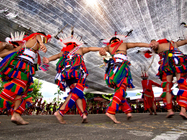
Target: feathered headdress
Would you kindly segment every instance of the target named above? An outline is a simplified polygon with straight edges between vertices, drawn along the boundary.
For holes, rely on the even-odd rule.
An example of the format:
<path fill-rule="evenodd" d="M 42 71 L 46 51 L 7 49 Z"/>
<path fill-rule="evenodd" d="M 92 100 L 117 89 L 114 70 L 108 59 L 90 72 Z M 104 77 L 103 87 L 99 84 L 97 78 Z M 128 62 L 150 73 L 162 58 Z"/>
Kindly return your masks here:
<path fill-rule="evenodd" d="M 13 41 L 14 42 L 15 42 L 19 44 L 20 46 L 20 44 L 25 42 L 29 40 L 34 37 L 34 36 L 39 35 L 43 36 L 45 39 L 45 43 L 49 42 L 51 38 L 51 35 L 50 34 L 46 35 L 45 35 L 41 33 L 32 33 L 31 35 L 27 36 L 26 37 L 25 32 L 20 32 L 22 33 L 17 32 L 13 33 L 15 34 L 11 33 L 11 38 L 8 37 L 4 40 L 7 42 L 14 45 Z"/>
<path fill-rule="evenodd" d="M 129 30 L 131 31 L 127 32 L 127 35 L 118 35 L 116 31 L 115 30 L 115 34 L 110 37 L 106 39 L 102 39 L 100 40 L 103 44 L 108 45 L 110 44 L 110 40 L 114 37 L 119 38 L 119 39 L 124 41 L 128 39 L 126 38 L 131 35 L 133 30 Z"/>
<path fill-rule="evenodd" d="M 17 32 L 16 31 L 14 36 L 13 33 L 10 33 L 10 36 L 12 37 L 6 37 L 5 40 L 6 42 L 11 44 L 14 45 L 13 42 L 18 42 L 23 40 L 25 32 L 20 32 L 22 33 Z"/>
<path fill-rule="evenodd" d="M 147 73 L 148 69 L 146 70 L 145 64 L 143 69 L 141 65 L 140 68 L 141 66 L 141 77 L 144 78 L 148 78 L 148 71 Z"/>
<path fill-rule="evenodd" d="M 49 35 L 45 35 L 42 33 L 37 32 L 39 33 L 32 33 L 31 35 L 27 36 L 23 35 L 25 34 L 25 32 L 21 32 L 19 35 L 19 32 L 15 32 L 15 34 L 14 36 L 12 32 L 11 34 L 11 38 L 7 38 L 5 39 L 6 41 L 14 46 L 15 46 L 15 42 L 17 46 L 18 44 L 18 46 L 22 44 L 31 39 L 37 35 L 40 35 L 44 37 L 45 39 L 45 43 L 49 42 L 51 38 L 51 35 L 47 34 Z M 38 55 L 38 62 L 37 62 L 40 66 L 41 64 L 41 59 L 39 54 L 38 51 L 36 52 Z"/>
<path fill-rule="evenodd" d="M 82 36 L 77 35 L 77 36 L 74 35 L 74 31 L 73 28 L 75 27 L 72 27 L 71 32 L 71 36 L 63 38 L 56 37 L 57 40 L 58 38 L 58 43 L 63 47 L 61 51 L 68 51 L 72 50 L 75 46 L 79 46 L 80 47 L 84 44 L 88 44 L 86 43 L 82 40 Z"/>

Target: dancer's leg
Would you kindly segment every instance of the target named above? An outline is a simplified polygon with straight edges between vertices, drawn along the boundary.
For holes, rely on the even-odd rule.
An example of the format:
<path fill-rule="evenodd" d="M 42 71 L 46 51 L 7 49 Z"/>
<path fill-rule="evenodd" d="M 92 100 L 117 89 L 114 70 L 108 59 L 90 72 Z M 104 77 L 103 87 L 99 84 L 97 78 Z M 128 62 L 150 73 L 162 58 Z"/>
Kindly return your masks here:
<path fill-rule="evenodd" d="M 119 107 L 119 105 L 124 97 L 125 97 L 125 91 L 123 87 L 121 87 L 117 89 L 113 97 L 113 98 L 110 103 L 107 109 L 106 114 L 114 123 L 122 123 L 118 121 L 117 120 L 115 116 L 115 114 Z"/>
<path fill-rule="evenodd" d="M 24 121 L 22 117 L 21 118 L 22 111 L 19 110 L 19 108 L 22 102 L 21 96 L 19 95 L 17 95 L 15 99 L 13 100 L 15 100 L 14 105 L 14 110 L 13 114 L 11 118 L 11 121 L 17 124 L 21 125 L 25 125 L 29 123 L 29 122 Z"/>
<path fill-rule="evenodd" d="M 150 113 L 150 115 L 153 115 L 151 108 L 148 108 L 148 109 Z"/>
<path fill-rule="evenodd" d="M 187 115 L 186 111 L 187 105 L 187 91 L 186 93 L 187 87 L 187 82 L 185 76 L 184 78 L 184 74 L 177 73 L 176 76 L 176 77 L 178 81 L 178 85 L 179 89 L 177 96 L 178 94 L 178 100 L 177 100 L 179 105 L 181 106 L 181 110 L 179 115 L 184 119 L 187 119 Z"/>
<path fill-rule="evenodd" d="M 84 97 L 83 90 L 84 88 L 81 84 L 77 83 L 75 87 L 70 90 L 70 94 L 71 93 L 66 99 L 68 101 L 65 101 L 65 102 L 60 108 L 56 113 L 55 111 L 55 116 L 56 116 L 60 123 L 65 123 L 65 121 L 63 119 L 63 115 L 71 108 L 72 108 L 76 101 L 80 98 L 82 99 Z M 61 114 L 61 118 L 60 116 Z"/>
<path fill-rule="evenodd" d="M 71 98 L 71 94 L 72 95 L 70 92 L 69 94 L 65 101 L 59 109 L 59 110 L 57 110 L 54 114 L 59 122 L 62 124 L 65 124 L 67 122 L 63 119 L 63 115 L 61 113 L 60 115 L 60 110 L 66 110 L 65 109 L 65 108 L 67 104 Z"/>
<path fill-rule="evenodd" d="M 79 110 L 80 110 L 80 111 L 82 115 L 82 123 L 87 123 L 87 116 L 85 112 L 85 109 L 83 107 L 83 103 L 82 99 L 79 98 L 76 102 L 77 105 Z"/>
<path fill-rule="evenodd" d="M 167 106 L 167 110 L 168 112 L 166 117 L 169 118 L 173 116 L 174 114 L 173 110 L 172 109 L 172 96 L 170 92 L 171 92 L 172 83 L 171 83 L 173 79 L 173 76 L 172 75 L 168 75 L 167 78 L 167 83 L 168 81 L 167 87 L 166 96 Z"/>
<path fill-rule="evenodd" d="M 152 106 L 154 111 L 154 114 L 157 115 L 156 111 L 156 107 L 154 101 Z"/>
<path fill-rule="evenodd" d="M 187 119 L 187 117 L 186 108 L 182 107 L 181 106 L 181 110 L 179 114 L 183 119 Z"/>
<path fill-rule="evenodd" d="M 24 121 L 21 115 L 25 110 L 26 106 L 26 101 L 22 99 L 22 95 L 26 96 L 27 88 L 27 81 L 23 81 L 18 79 L 12 79 L 12 80 L 5 84 L 4 87 L 3 91 L 0 95 L 1 95 L 1 99 L 5 101 L 10 101 L 11 103 L 11 104 L 7 102 L 7 106 L 6 104 L 7 109 L 11 109 L 13 110 L 11 116 L 12 114 L 11 121 L 17 124 L 28 124 L 28 122 Z"/>

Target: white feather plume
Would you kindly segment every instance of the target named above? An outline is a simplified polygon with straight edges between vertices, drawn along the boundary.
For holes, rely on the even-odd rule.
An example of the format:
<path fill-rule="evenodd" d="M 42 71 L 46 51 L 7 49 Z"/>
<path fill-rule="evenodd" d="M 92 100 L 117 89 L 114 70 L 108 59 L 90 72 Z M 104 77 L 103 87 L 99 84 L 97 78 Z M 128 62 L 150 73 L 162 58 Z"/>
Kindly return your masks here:
<path fill-rule="evenodd" d="M 24 37 L 25 32 L 20 32 L 22 33 L 17 32 L 13 33 L 15 34 L 14 36 L 12 32 L 11 35 L 11 41 L 22 41 Z"/>

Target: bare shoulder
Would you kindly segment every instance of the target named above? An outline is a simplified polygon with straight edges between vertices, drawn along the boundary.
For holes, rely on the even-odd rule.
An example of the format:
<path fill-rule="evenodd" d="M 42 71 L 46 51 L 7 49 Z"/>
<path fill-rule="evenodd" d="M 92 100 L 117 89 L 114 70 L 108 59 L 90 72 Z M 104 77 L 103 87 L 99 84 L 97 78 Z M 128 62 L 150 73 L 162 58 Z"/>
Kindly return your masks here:
<path fill-rule="evenodd" d="M 88 53 L 89 52 L 91 47 L 82 47 L 78 50 L 80 50 L 82 54 Z"/>
<path fill-rule="evenodd" d="M 76 55 L 77 54 L 83 55 L 85 50 L 85 47 L 81 47 L 76 51 Z"/>

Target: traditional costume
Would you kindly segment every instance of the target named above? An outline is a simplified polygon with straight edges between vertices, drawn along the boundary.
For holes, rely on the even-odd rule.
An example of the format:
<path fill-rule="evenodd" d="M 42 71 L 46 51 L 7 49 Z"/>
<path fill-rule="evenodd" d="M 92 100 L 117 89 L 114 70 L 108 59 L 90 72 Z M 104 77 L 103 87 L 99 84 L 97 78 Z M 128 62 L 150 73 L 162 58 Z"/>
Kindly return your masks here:
<path fill-rule="evenodd" d="M 178 84 L 179 90 L 177 94 L 178 96 L 177 100 L 179 105 L 184 107 L 184 105 L 186 109 L 187 105 L 187 100 L 186 81 L 185 75 L 187 72 L 187 67 L 186 56 L 174 46 L 174 42 L 166 39 L 162 39 L 157 41 L 160 44 L 165 43 L 169 43 L 169 50 L 164 51 L 159 53 L 160 58 L 159 65 L 160 65 L 158 70 L 157 77 L 158 75 L 161 81 L 162 81 L 161 86 L 163 88 L 163 92 L 161 95 L 162 99 L 163 97 L 163 102 L 166 104 L 167 110 L 172 109 L 172 103 L 173 93 L 171 89 L 173 85 L 173 83 L 167 81 L 167 75 L 171 75 L 175 76 L 175 73 L 181 73 L 180 78 L 177 82 Z M 172 96 L 170 103 L 166 100 L 166 92 L 170 92 Z M 167 86 L 169 86 L 169 91 L 167 91 Z"/>
<path fill-rule="evenodd" d="M 37 38 L 36 37 L 36 35 L 40 35 L 44 36 L 45 35 L 38 33 L 34 33 L 29 36 L 23 39 L 24 40 L 19 40 L 18 43 L 24 47 L 17 52 L 12 53 L 5 57 L 1 63 L 0 64 L 0 76 L 5 83 L 4 86 L 4 90 L 1 92 L 0 97 L 0 109 L 6 109 L 4 108 L 11 109 L 13 114 L 13 112 L 16 112 L 20 114 L 20 115 L 25 111 L 26 107 L 30 106 L 32 101 L 32 99 L 30 95 L 28 95 L 32 92 L 33 88 L 33 77 L 35 73 L 34 62 L 34 61 L 36 57 L 36 52 L 33 51 L 32 48 L 26 48 L 25 44 L 28 40 Z M 20 106 L 17 109 L 13 110 L 14 106 L 15 98 L 18 94 L 22 97 L 21 98 L 16 100 L 20 100 L 21 102 Z M 34 46 L 33 47 L 37 44 L 37 39 L 36 42 Z M 45 36 L 47 38 L 48 37 L 50 38 L 50 36 Z M 17 40 L 13 40 L 11 41 L 15 41 Z"/>
<path fill-rule="evenodd" d="M 152 89 L 152 85 L 154 85 L 158 87 L 159 87 L 161 86 L 157 83 L 151 80 L 146 79 L 148 78 L 148 74 L 147 76 L 146 72 L 141 76 L 143 80 L 141 81 L 143 89 L 143 93 L 144 105 L 144 110 L 148 110 L 147 109 L 152 107 L 154 102 L 154 94 Z"/>
<path fill-rule="evenodd" d="M 73 106 L 76 102 L 77 99 L 82 99 L 84 112 L 80 111 L 80 110 L 77 104 L 77 106 L 79 113 L 81 116 L 82 117 L 85 112 L 87 116 L 86 105 L 86 100 L 85 100 L 83 91 L 86 86 L 85 83 L 87 75 L 88 77 L 88 72 L 85 65 L 84 61 L 83 56 L 79 54 L 75 54 L 75 52 L 79 49 L 82 44 L 82 43 L 71 36 L 65 39 L 61 39 L 61 43 L 62 43 L 64 48 L 62 49 L 63 53 L 62 57 L 59 60 L 56 65 L 56 67 L 57 73 L 55 78 L 55 82 L 59 87 L 61 90 L 65 91 L 66 87 L 70 87 L 70 91 L 68 94 L 72 93 L 71 94 L 71 98 L 67 103 L 64 110 L 59 110 L 60 115 L 63 116 L 69 109 L 73 107 Z M 76 85 L 73 84 L 76 83 Z"/>
<path fill-rule="evenodd" d="M 111 52 L 112 57 L 109 61 L 105 61 L 108 63 L 105 73 L 105 77 L 104 78 L 108 86 L 115 89 L 115 92 L 113 98 L 109 104 L 107 109 L 106 112 L 109 112 L 107 113 L 115 115 L 116 111 L 118 111 L 119 107 L 119 104 L 122 104 L 122 111 L 126 113 L 127 114 L 131 112 L 132 110 L 125 97 L 127 96 L 126 89 L 127 87 L 132 88 L 134 88 L 134 86 L 132 83 L 132 79 L 129 66 L 131 65 L 126 55 L 125 54 L 117 53 L 119 54 L 114 54 L 118 48 L 123 42 L 124 41 L 118 41 L 113 44 L 110 45 L 110 47 L 114 47 L 112 54 Z M 120 35 L 116 35 L 115 38 L 125 39 L 126 37 L 121 35 L 121 38 L 120 37 Z M 107 40 L 109 41 L 109 39 L 107 39 L 103 41 L 105 42 L 103 43 L 108 44 L 109 44 L 109 42 L 107 43 Z"/>
<path fill-rule="evenodd" d="M 167 85 L 169 85 L 169 91 L 173 96 L 173 94 L 171 89 L 173 85 L 172 81 L 171 83 L 167 82 L 167 78 L 166 80 L 167 75 L 174 75 L 175 77 L 175 73 L 181 73 L 181 76 L 179 80 L 177 81 L 179 89 L 178 94 L 177 92 L 178 98 L 182 99 L 178 103 L 181 107 L 181 105 L 184 106 L 184 104 L 181 102 L 187 102 L 187 97 L 187 92 L 184 87 L 186 87 L 186 84 L 184 75 L 187 71 L 187 66 L 185 60 L 184 54 L 176 48 L 174 47 L 174 43 L 173 41 L 169 42 L 168 40 L 164 39 L 160 40 L 158 40 L 159 44 L 164 43 L 170 43 L 169 50 L 159 53 L 160 59 L 159 63 L 160 65 L 159 69 L 158 70 L 157 76 L 159 76 L 162 81 L 162 83 L 161 85 L 163 89 L 163 92 L 161 96 L 163 98 L 167 97 L 166 96 L 167 88 Z M 172 109 L 172 102 L 169 103 L 168 104 L 166 100 L 166 104 L 167 110 Z M 185 106 L 187 107 L 187 103 L 186 104 Z"/>

